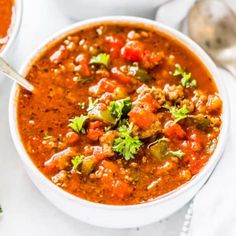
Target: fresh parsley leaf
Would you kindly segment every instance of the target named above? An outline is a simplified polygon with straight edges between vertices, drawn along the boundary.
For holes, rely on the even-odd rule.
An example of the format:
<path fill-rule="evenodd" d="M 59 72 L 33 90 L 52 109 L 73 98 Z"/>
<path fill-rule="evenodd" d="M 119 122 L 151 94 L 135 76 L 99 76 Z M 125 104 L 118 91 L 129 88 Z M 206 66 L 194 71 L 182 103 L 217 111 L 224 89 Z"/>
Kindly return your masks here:
<path fill-rule="evenodd" d="M 93 56 L 90 61 L 89 63 L 92 64 L 101 64 L 107 67 L 108 67 L 109 62 L 110 58 L 110 55 L 105 53 L 101 53 L 96 56 Z"/>
<path fill-rule="evenodd" d="M 169 110 L 171 114 L 175 117 L 174 123 L 176 123 L 183 119 L 187 118 L 188 113 L 189 115 L 189 111 L 186 107 L 182 107 L 178 109 L 177 107 L 170 107 L 169 104 L 165 104 L 163 107 Z"/>
<path fill-rule="evenodd" d="M 168 152 L 170 156 L 171 155 L 178 157 L 180 160 L 185 154 L 182 150 L 172 151 L 171 150 Z"/>
<path fill-rule="evenodd" d="M 130 66 L 129 69 L 129 74 L 134 76 L 134 77 L 142 82 L 147 82 L 151 80 L 151 77 L 146 70 L 140 68 L 136 66 Z"/>
<path fill-rule="evenodd" d="M 53 137 L 51 136 L 46 133 L 43 138 L 44 140 L 48 140 L 49 139 Z"/>
<path fill-rule="evenodd" d="M 178 109 L 175 107 L 174 106 L 171 110 L 172 115 L 175 117 L 174 123 L 176 123 L 181 120 L 186 118 L 188 113 L 189 113 L 189 110 L 185 107 L 181 107 L 183 108 Z"/>
<path fill-rule="evenodd" d="M 128 96 L 127 98 L 114 101 L 111 101 L 109 107 L 110 108 L 108 108 L 112 115 L 116 117 L 119 121 L 121 118 L 121 117 L 127 115 L 130 110 L 131 110 L 132 106 L 132 102 L 130 98 Z"/>
<path fill-rule="evenodd" d="M 75 131 L 75 132 L 80 133 L 80 132 L 84 133 L 85 131 L 83 127 L 85 123 L 85 122 L 88 118 L 89 117 L 85 115 L 81 115 L 79 116 L 74 117 L 76 118 L 71 119 L 69 124 L 68 127 L 69 127 Z"/>
<path fill-rule="evenodd" d="M 110 130 L 113 128 L 111 126 L 107 126 L 104 128 L 105 132 L 111 131 Z"/>
<path fill-rule="evenodd" d="M 182 73 L 186 73 L 185 72 L 179 64 L 176 64 L 176 67 L 174 73 L 173 71 L 173 76 L 178 76 L 184 74 Z"/>
<path fill-rule="evenodd" d="M 176 67 L 175 71 L 173 72 L 173 76 L 181 76 L 181 78 L 180 82 L 182 86 L 186 88 L 195 87 L 197 86 L 197 81 L 193 79 L 192 80 L 192 76 L 191 73 L 188 73 L 183 70 L 181 66 L 177 64 Z"/>
<path fill-rule="evenodd" d="M 94 109 L 95 107 L 98 103 L 98 99 L 96 99 L 93 101 L 91 97 L 88 97 L 88 105 L 87 112 L 88 112 Z"/>
<path fill-rule="evenodd" d="M 78 155 L 80 156 L 76 156 L 71 160 L 72 166 L 73 164 L 73 169 L 76 170 L 77 170 L 78 167 L 82 162 L 84 158 L 84 156 L 82 155 Z"/>
<path fill-rule="evenodd" d="M 196 80 L 192 80 L 190 83 L 190 87 L 197 87 L 197 81 Z"/>
<path fill-rule="evenodd" d="M 119 133 L 119 137 L 114 140 L 113 146 L 113 150 L 118 153 L 126 159 L 127 161 L 135 158 L 134 155 L 137 154 L 138 151 L 142 143 L 137 136 L 133 137 L 131 135 L 133 125 L 131 122 L 128 126 L 124 125 L 122 125 L 119 127 L 118 128 Z"/>
<path fill-rule="evenodd" d="M 128 66 L 124 66 L 120 67 L 121 71 L 125 72 L 126 73 L 130 76 L 134 77 L 136 79 L 141 81 L 142 82 L 147 82 L 151 80 L 151 76 L 149 74 L 146 70 L 139 67 L 137 63 L 134 63 L 131 67 L 130 65 Z"/>
<path fill-rule="evenodd" d="M 92 81 L 91 80 L 93 79 L 90 77 L 83 77 L 77 81 L 82 84 Z"/>

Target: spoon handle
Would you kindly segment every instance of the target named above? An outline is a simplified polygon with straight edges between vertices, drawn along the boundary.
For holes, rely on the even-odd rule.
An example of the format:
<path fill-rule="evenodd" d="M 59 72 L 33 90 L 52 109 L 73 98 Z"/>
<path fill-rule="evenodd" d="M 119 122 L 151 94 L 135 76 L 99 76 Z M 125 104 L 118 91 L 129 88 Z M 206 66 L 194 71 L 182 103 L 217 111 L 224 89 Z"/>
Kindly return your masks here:
<path fill-rule="evenodd" d="M 4 75 L 20 84 L 23 87 L 27 90 L 29 91 L 33 91 L 34 88 L 32 84 L 31 84 L 24 78 L 11 67 L 4 59 L 0 57 L 0 73 L 4 74 Z"/>

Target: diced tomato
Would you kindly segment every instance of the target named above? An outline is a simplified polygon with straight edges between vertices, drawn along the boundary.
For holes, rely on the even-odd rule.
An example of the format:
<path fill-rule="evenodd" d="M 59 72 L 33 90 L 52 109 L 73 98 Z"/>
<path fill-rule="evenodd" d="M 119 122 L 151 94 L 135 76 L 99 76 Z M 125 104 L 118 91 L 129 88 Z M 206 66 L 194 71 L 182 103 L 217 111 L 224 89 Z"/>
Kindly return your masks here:
<path fill-rule="evenodd" d="M 184 139 L 186 137 L 186 133 L 179 124 L 173 122 L 173 121 L 169 121 L 165 124 L 164 131 L 165 136 L 166 136 L 170 138 Z"/>
<path fill-rule="evenodd" d="M 65 140 L 69 145 L 74 144 L 79 141 L 80 136 L 79 135 L 79 134 L 73 131 L 70 131 L 66 133 Z"/>
<path fill-rule="evenodd" d="M 141 128 L 148 128 L 155 120 L 155 116 L 152 111 L 153 109 L 151 105 L 147 103 L 137 103 L 129 113 L 130 121 L 131 122 L 132 122 Z"/>
<path fill-rule="evenodd" d="M 122 198 L 132 193 L 133 189 L 130 185 L 120 180 L 117 180 L 113 182 L 112 190 L 112 194 L 120 198 Z"/>
<path fill-rule="evenodd" d="M 104 156 L 103 148 L 100 146 L 95 146 L 93 149 L 93 156 L 95 157 L 96 161 L 101 161 L 105 159 L 105 154 Z"/>
<path fill-rule="evenodd" d="M 130 82 L 133 78 L 132 77 L 127 75 L 123 72 L 118 69 L 117 67 L 113 67 L 111 70 L 113 77 L 119 81 L 125 84 Z"/>
<path fill-rule="evenodd" d="M 114 162 L 104 160 L 103 162 L 102 160 L 102 164 L 101 162 L 102 166 L 106 169 L 104 170 L 108 170 L 112 172 L 113 173 L 117 173 L 119 170 L 118 166 L 116 165 L 118 164 L 112 163 Z"/>
<path fill-rule="evenodd" d="M 104 168 L 103 176 L 102 174 L 101 180 L 104 186 L 107 190 L 111 190 L 112 188 L 113 182 L 115 181 L 114 178 L 114 174 L 118 173 L 119 171 L 119 167 L 114 163 L 110 161 L 104 160 L 103 160 L 101 164 Z"/>
<path fill-rule="evenodd" d="M 105 37 L 105 42 L 109 43 L 112 47 L 116 47 L 121 48 L 124 44 L 124 39 L 117 35 L 109 35 Z"/>
<path fill-rule="evenodd" d="M 106 78 L 104 78 L 100 80 L 97 85 L 98 85 L 98 89 L 99 91 L 108 92 L 113 92 L 115 89 L 117 85 L 114 81 L 109 80 Z"/>
<path fill-rule="evenodd" d="M 93 121 L 95 122 L 90 122 L 89 127 L 89 128 L 94 129 L 99 128 L 103 128 L 104 124 L 103 122 L 99 121 Z"/>
<path fill-rule="evenodd" d="M 103 123 L 99 121 L 94 121 L 96 122 L 90 122 L 89 124 L 87 136 L 88 138 L 94 141 L 97 141 L 98 140 L 100 136 L 102 136 L 104 132 L 103 127 Z"/>
<path fill-rule="evenodd" d="M 123 46 L 125 42 L 123 38 L 117 35 L 110 35 L 105 37 L 105 41 L 108 45 L 108 48 L 110 52 L 112 58 L 118 57 L 120 54 L 120 50 Z"/>
<path fill-rule="evenodd" d="M 137 41 L 128 41 L 125 46 L 121 48 L 121 56 L 125 59 L 131 61 L 141 61 L 144 51 L 144 46 L 141 42 Z"/>
<path fill-rule="evenodd" d="M 150 104 L 150 105 L 152 109 L 153 112 L 154 110 L 160 108 L 160 106 L 158 102 L 157 103 L 157 99 L 156 101 L 151 94 L 145 94 L 138 100 L 145 103 Z"/>
<path fill-rule="evenodd" d="M 89 58 L 87 54 L 83 53 L 81 54 L 79 54 L 76 58 L 76 62 L 79 63 L 80 67 L 79 71 L 82 76 L 90 76 L 91 74 L 89 66 Z"/>

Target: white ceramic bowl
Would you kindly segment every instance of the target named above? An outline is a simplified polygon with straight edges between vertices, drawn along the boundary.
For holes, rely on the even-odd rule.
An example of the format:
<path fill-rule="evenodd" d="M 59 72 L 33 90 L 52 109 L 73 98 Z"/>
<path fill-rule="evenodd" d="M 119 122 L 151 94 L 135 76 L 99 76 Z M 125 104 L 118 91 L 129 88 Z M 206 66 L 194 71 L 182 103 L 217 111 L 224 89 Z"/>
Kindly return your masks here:
<path fill-rule="evenodd" d="M 110 0 L 55 0 L 57 5 L 59 6 L 61 11 L 66 15 L 76 20 L 87 19 L 89 18 L 109 15 L 129 15 L 149 18 L 153 19 L 157 10 L 158 6 L 169 0 Z"/>
<path fill-rule="evenodd" d="M 16 112 L 17 98 L 19 87 L 15 84 L 12 89 L 10 100 L 9 108 L 10 130 L 17 150 L 31 179 L 41 192 L 56 206 L 62 211 L 75 218 L 93 225 L 114 228 L 125 228 L 146 225 L 164 218 L 168 216 L 180 208 L 192 198 L 204 184 L 214 169 L 222 154 L 226 143 L 227 132 L 229 123 L 229 106 L 226 92 L 222 83 L 222 79 L 219 75 L 216 66 L 204 51 L 190 39 L 177 31 L 168 27 L 153 21 L 141 18 L 131 17 L 113 17 L 115 16 L 93 19 L 77 23 L 64 29 L 53 36 L 34 52 L 30 58 L 26 61 L 21 70 L 22 75 L 26 74 L 28 69 L 34 60 L 54 41 L 59 39 L 65 35 L 83 27 L 106 22 L 115 22 L 136 23 L 151 26 L 170 35 L 180 41 L 198 56 L 208 69 L 212 75 L 219 90 L 219 93 L 223 103 L 222 121 L 223 121 L 218 144 L 214 153 L 204 168 L 187 183 L 175 190 L 161 197 L 154 201 L 138 205 L 122 206 L 116 206 L 94 203 L 79 198 L 66 192 L 49 181 L 37 168 L 32 162 L 23 145 L 18 130 Z"/>
<path fill-rule="evenodd" d="M 14 9 L 12 19 L 12 24 L 10 30 L 10 34 L 8 42 L 4 46 L 0 52 L 0 56 L 2 57 L 7 56 L 8 53 L 12 47 L 16 39 L 20 28 L 22 18 L 23 8 L 22 4 L 23 6 L 22 0 L 15 0 L 14 3 Z"/>

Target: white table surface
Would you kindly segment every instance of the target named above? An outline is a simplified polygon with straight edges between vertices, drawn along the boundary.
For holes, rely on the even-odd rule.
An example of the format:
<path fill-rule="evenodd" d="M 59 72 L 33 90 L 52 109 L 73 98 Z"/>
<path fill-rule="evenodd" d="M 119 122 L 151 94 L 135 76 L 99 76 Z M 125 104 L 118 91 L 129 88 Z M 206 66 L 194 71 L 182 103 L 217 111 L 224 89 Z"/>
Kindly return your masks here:
<path fill-rule="evenodd" d="M 13 145 L 10 134 L 8 122 L 8 101 L 11 84 L 7 79 L 0 78 L 0 160 L 0 202 L 5 213 L 0 217 L 0 236 L 48 236 L 75 236 L 73 235 L 94 236 L 131 236 L 135 235 L 140 236 L 144 235 L 153 236 L 176 236 L 180 233 L 187 207 L 187 206 L 168 218 L 160 222 L 137 229 L 128 229 L 124 230 L 106 229 L 91 226 L 76 220 L 64 214 L 45 199 L 32 183 L 26 173 Z M 57 0 L 24 0 L 24 15 L 21 29 L 15 47 L 8 57 L 8 61 L 18 69 L 25 59 L 39 43 L 40 43 L 48 36 L 67 25 L 72 23 L 70 20 L 64 17 L 55 4 Z"/>

